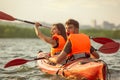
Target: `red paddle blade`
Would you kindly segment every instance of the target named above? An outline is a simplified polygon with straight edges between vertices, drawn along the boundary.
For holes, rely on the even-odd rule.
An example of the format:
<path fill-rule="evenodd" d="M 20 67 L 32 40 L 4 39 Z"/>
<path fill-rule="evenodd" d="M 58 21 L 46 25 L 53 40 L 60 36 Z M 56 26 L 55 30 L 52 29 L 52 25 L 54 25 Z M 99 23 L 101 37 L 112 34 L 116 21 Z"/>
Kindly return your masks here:
<path fill-rule="evenodd" d="M 22 59 L 15 59 L 13 60 L 12 60 L 5 65 L 4 68 L 11 67 L 11 66 L 15 66 L 19 65 L 24 64 L 27 62 L 28 62 L 28 60 Z"/>
<path fill-rule="evenodd" d="M 114 42 L 112 39 L 100 37 L 95 37 L 97 38 L 92 38 L 94 41 L 101 44 L 105 44 L 109 42 Z"/>
<path fill-rule="evenodd" d="M 0 12 L 0 19 L 5 20 L 14 21 L 15 19 L 15 18 L 1 11 Z"/>
<path fill-rule="evenodd" d="M 100 47 L 98 51 L 103 52 L 101 53 L 109 54 L 114 53 L 118 51 L 120 46 L 119 43 L 115 42 L 111 42 L 107 43 Z"/>

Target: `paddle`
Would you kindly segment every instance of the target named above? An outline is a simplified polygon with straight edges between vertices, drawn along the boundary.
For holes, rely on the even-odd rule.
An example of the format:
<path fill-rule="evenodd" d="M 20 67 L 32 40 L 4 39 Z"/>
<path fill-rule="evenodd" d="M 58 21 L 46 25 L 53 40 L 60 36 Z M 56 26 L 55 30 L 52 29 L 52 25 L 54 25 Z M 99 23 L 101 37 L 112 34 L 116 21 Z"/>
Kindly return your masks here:
<path fill-rule="evenodd" d="M 111 42 L 116 42 L 112 40 L 112 39 L 100 37 L 95 37 L 97 38 L 93 38 L 91 39 L 98 43 L 103 44 L 105 44 Z"/>
<path fill-rule="evenodd" d="M 110 54 L 114 53 L 118 51 L 120 47 L 120 44 L 117 42 L 111 42 L 107 43 L 100 47 L 98 50 L 99 51 L 105 54 Z"/>
<path fill-rule="evenodd" d="M 0 12 L 0 19 L 5 20 L 11 21 L 15 21 L 15 20 L 27 23 L 32 24 L 36 24 L 34 22 L 23 20 L 15 18 L 12 16 L 1 11 Z M 96 38 L 98 37 L 94 38 L 90 38 L 93 40 L 98 43 L 104 44 L 108 42 L 115 42 L 113 40 L 106 38 L 100 37 Z M 49 27 L 45 26 L 43 27 L 49 28 L 51 27 Z M 40 26 L 43 26 L 42 23 Z"/>
<path fill-rule="evenodd" d="M 15 21 L 15 20 L 27 23 L 31 24 L 35 24 L 35 22 L 33 22 L 29 21 L 16 18 L 12 16 L 1 11 L 0 12 L 0 19 L 5 20 L 11 21 Z M 49 28 L 51 27 L 45 26 L 43 27 Z M 43 26 L 41 23 L 40 26 Z"/>
<path fill-rule="evenodd" d="M 21 65 L 26 63 L 29 62 L 42 59 L 45 59 L 45 57 L 40 57 L 42 58 L 36 58 L 32 60 L 28 60 L 20 58 L 15 59 L 10 61 L 6 64 L 5 64 L 4 68 L 10 67 L 13 66 Z"/>
<path fill-rule="evenodd" d="M 107 43 L 100 47 L 100 49 L 96 50 L 101 52 L 107 54 L 115 53 L 117 50 L 118 52 L 119 46 L 120 48 L 119 43 L 111 42 L 109 43 Z M 32 60 L 28 60 L 20 58 L 9 61 L 6 65 L 5 63 L 4 69 L 5 68 L 13 66 L 16 66 L 24 64 L 28 62 L 34 61 L 42 59 L 47 59 L 44 57 L 40 57 L 42 58 L 36 58 Z"/>

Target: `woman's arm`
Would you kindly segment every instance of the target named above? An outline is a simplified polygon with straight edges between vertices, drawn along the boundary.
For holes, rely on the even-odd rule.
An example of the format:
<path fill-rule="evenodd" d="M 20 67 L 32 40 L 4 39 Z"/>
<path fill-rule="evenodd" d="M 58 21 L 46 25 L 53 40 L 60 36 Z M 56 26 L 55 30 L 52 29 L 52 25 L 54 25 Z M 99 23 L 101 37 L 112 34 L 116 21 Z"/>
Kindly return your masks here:
<path fill-rule="evenodd" d="M 52 39 L 52 37 L 49 37 L 41 33 L 40 29 L 39 31 L 40 23 L 36 22 L 35 25 L 35 27 L 34 27 L 36 35 L 41 39 L 46 42 L 52 45 L 53 46 L 55 46 L 57 44 L 55 40 Z"/>

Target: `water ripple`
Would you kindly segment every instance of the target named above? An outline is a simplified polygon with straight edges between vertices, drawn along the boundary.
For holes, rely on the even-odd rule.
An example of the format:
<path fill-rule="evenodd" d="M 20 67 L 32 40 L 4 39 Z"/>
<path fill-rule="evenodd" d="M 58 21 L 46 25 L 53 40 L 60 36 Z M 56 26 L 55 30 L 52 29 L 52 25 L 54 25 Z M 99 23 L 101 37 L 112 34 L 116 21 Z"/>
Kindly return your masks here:
<path fill-rule="evenodd" d="M 16 66 L 12 67 L 5 69 L 7 68 L 3 68 L 4 65 L 8 62 L 16 58 L 31 59 L 29 60 L 36 58 L 37 53 L 40 49 L 45 52 L 49 52 L 50 50 L 50 45 L 49 45 L 42 41 L 38 39 L 0 39 L 0 80 L 64 80 L 66 79 L 56 76 L 52 76 L 48 74 L 45 74 L 38 69 L 37 66 L 36 61 L 30 62 L 20 66 Z M 108 65 L 112 78 L 111 80 L 120 80 L 120 64 L 119 66 L 120 62 L 120 49 L 117 53 L 113 54 L 104 54 L 99 52 L 101 59 L 105 61 Z M 99 44 L 93 43 L 93 46 L 97 49 L 99 48 Z"/>

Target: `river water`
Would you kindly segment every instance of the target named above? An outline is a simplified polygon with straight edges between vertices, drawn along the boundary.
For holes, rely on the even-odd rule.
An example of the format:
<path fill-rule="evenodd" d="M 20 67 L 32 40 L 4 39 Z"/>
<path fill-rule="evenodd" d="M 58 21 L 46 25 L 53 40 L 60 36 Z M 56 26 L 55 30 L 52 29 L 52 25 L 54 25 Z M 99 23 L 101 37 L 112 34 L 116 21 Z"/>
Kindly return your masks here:
<path fill-rule="evenodd" d="M 27 63 L 23 65 L 17 66 L 6 68 L 4 68 L 4 65 L 11 60 L 18 58 L 28 59 L 32 60 L 32 59 L 36 58 L 37 53 L 40 49 L 41 50 L 45 52 L 49 52 L 50 50 L 50 45 L 49 45 L 42 41 L 38 39 L 0 39 L 0 80 L 63 80 L 65 79 L 61 79 L 55 76 L 52 76 L 44 73 L 39 70 L 37 66 L 36 61 L 30 62 Z M 120 80 L 120 49 L 119 51 L 113 54 L 104 54 L 99 52 L 101 59 L 105 61 L 108 65 L 109 71 L 111 75 L 110 80 Z M 101 45 L 92 41 L 92 45 L 98 49 Z M 120 40 L 116 40 L 114 41 L 120 42 Z M 52 77 L 56 77 L 56 79 L 55 79 Z"/>

